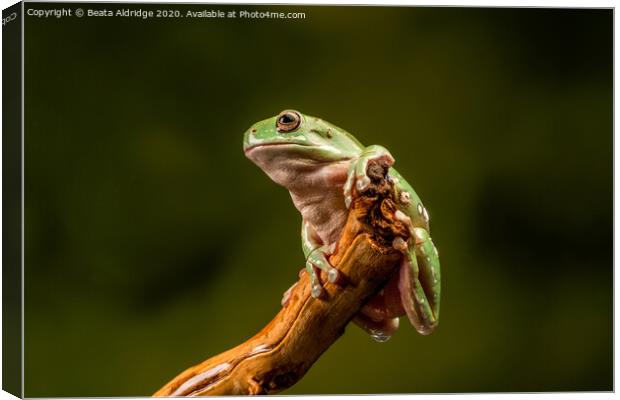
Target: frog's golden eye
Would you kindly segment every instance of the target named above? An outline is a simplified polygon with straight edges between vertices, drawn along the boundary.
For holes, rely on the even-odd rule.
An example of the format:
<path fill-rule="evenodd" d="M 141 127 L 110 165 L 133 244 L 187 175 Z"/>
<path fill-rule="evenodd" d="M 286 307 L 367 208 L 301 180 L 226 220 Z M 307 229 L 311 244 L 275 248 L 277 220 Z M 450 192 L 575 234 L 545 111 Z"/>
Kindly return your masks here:
<path fill-rule="evenodd" d="M 278 132 L 289 132 L 293 131 L 298 128 L 301 122 L 301 115 L 295 111 L 286 110 L 281 112 L 276 119 L 276 127 Z"/>

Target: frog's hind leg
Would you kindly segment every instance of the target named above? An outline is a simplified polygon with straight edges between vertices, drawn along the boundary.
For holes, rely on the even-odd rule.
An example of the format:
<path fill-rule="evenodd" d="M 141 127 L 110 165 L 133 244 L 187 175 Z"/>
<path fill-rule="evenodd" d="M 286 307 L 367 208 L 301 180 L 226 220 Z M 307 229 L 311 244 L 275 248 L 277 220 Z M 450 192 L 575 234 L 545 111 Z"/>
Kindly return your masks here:
<path fill-rule="evenodd" d="M 426 335 L 431 333 L 438 325 L 440 292 L 440 265 L 437 251 L 426 229 L 417 227 L 412 229 L 413 233 L 412 243 L 406 251 L 400 266 L 399 289 L 403 307 L 410 321 L 419 333 Z"/>

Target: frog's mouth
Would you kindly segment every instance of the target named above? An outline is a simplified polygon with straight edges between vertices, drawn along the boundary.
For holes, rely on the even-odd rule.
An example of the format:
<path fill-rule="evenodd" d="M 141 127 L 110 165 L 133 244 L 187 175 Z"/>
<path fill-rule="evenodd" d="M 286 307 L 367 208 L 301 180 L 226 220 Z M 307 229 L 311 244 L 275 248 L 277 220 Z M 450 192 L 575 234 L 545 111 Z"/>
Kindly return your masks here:
<path fill-rule="evenodd" d="M 301 148 L 312 147 L 305 144 L 299 143 L 292 143 L 289 141 L 284 141 L 280 142 L 258 143 L 248 145 L 243 149 L 246 155 L 255 150 L 261 148 L 276 147 L 274 146 L 282 147 L 286 146 L 287 147 L 299 147 Z"/>
<path fill-rule="evenodd" d="M 280 142 L 258 143 L 249 145 L 243 149 L 246 157 L 256 162 L 259 159 L 279 159 L 288 158 L 292 160 L 302 161 L 307 163 L 320 164 L 334 162 L 344 161 L 352 159 L 347 155 L 339 154 L 334 151 L 327 151 L 319 146 L 306 143 L 292 143 L 289 141 L 284 141 Z M 310 157 L 309 154 L 314 149 L 318 150 Z"/>

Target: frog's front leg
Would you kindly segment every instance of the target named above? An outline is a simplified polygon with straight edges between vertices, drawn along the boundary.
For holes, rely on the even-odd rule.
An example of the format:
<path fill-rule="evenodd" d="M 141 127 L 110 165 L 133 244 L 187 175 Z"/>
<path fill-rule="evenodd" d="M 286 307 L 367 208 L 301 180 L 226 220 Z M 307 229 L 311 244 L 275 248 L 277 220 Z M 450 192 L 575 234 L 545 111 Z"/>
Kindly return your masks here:
<path fill-rule="evenodd" d="M 396 211 L 396 217 L 410 226 L 411 240 L 407 244 L 401 237 L 395 240 L 394 247 L 402 251 L 404 255 L 400 268 L 399 285 L 399 290 L 403 307 L 410 321 L 419 333 L 426 335 L 431 333 L 436 327 L 438 323 L 440 299 L 440 267 L 438 253 L 426 229 L 412 226 L 411 219 L 400 211 Z"/>
<path fill-rule="evenodd" d="M 318 298 L 321 296 L 324 290 L 322 282 L 320 280 L 320 270 L 324 270 L 327 274 L 329 282 L 334 283 L 338 281 L 340 276 L 339 271 L 330 264 L 327 257 L 333 253 L 335 244 L 323 244 L 312 226 L 305 219 L 302 223 L 302 246 L 304 254 L 306 257 L 306 269 L 310 277 L 311 289 L 311 293 L 313 297 Z"/>
<path fill-rule="evenodd" d="M 367 174 L 368 165 L 370 161 L 385 161 L 388 167 L 394 165 L 394 159 L 388 150 L 381 146 L 377 145 L 372 145 L 365 148 L 359 158 L 350 164 L 347 179 L 344 185 L 343 189 L 346 207 L 349 208 L 351 204 L 354 184 L 357 192 L 362 192 L 367 189 L 371 182 L 371 181 Z"/>

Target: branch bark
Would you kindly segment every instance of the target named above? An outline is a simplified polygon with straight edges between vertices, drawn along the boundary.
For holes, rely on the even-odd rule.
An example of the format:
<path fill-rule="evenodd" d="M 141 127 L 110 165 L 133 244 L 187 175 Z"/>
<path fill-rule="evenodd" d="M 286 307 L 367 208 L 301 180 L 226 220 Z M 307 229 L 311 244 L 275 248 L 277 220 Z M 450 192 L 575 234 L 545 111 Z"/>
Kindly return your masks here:
<path fill-rule="evenodd" d="M 344 278 L 339 284 L 325 283 L 325 296 L 319 299 L 312 298 L 310 289 L 309 278 L 305 272 L 300 273 L 300 279 L 289 292 L 288 300 L 274 319 L 257 334 L 245 342 L 184 371 L 155 393 L 154 397 L 169 396 L 237 395 L 273 394 L 288 388 L 300 380 L 317 359 L 343 334 L 346 326 L 368 300 L 382 288 L 396 270 L 401 254 L 392 248 L 392 241 L 397 236 L 408 239 L 408 229 L 394 217 L 395 207 L 393 185 L 387 175 L 388 165 L 376 163 L 369 166 L 368 174 L 371 178 L 371 187 L 363 193 L 354 193 L 354 201 L 341 237 L 334 253 L 330 258 L 330 263 L 338 269 Z M 322 281 L 327 282 L 326 276 L 322 276 Z"/>

